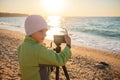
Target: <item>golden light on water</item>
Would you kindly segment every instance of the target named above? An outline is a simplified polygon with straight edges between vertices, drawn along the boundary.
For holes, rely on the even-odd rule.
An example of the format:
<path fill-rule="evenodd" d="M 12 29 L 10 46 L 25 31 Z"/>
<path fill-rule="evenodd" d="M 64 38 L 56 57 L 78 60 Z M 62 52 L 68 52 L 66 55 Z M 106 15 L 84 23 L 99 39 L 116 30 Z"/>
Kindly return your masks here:
<path fill-rule="evenodd" d="M 46 39 L 53 40 L 53 35 L 57 34 L 55 35 L 60 34 L 61 34 L 60 30 L 61 32 L 60 24 L 61 26 L 61 17 L 59 16 L 48 16 L 47 21 L 49 27 L 50 25 L 50 27 L 46 34 L 47 34 Z"/>
<path fill-rule="evenodd" d="M 48 16 L 47 21 L 48 25 L 49 25 L 53 27 L 60 27 L 61 19 L 61 17 L 59 16 Z"/>

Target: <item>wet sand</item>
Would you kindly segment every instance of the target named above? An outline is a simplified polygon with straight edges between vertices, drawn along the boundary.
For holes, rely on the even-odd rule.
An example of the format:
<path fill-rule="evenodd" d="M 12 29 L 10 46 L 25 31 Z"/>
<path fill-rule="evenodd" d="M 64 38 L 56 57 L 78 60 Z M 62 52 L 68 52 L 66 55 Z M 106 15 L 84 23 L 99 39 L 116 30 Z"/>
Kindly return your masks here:
<path fill-rule="evenodd" d="M 106 51 L 96 50 L 97 49 L 88 48 L 80 46 L 72 45 L 71 52 L 72 50 L 72 56 L 70 60 L 69 60 L 65 66 L 67 67 L 67 70 L 69 74 L 70 78 L 70 80 L 120 80 L 120 53 L 114 53 Z M 0 29 L 0 80 L 21 80 L 21 74 L 19 70 L 20 69 L 19 67 L 17 53 L 17 47 L 21 44 L 24 39 L 25 34 L 19 32 L 6 30 Z M 65 78 L 64 71 L 63 73 L 61 66 L 60 69 L 60 80 L 66 80 Z M 51 75 L 52 80 L 55 80 L 55 70 L 54 70 Z M 51 42 L 47 40 L 47 44 Z M 62 47 L 64 47 L 63 45 Z"/>

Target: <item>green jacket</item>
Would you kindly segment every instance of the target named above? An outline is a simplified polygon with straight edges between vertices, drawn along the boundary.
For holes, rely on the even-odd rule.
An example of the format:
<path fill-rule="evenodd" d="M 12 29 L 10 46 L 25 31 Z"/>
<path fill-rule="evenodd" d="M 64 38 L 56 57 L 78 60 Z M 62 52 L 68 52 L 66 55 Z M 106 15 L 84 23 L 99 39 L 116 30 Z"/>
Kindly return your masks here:
<path fill-rule="evenodd" d="M 61 66 L 65 65 L 68 60 L 71 56 L 71 52 L 69 47 L 67 46 L 63 49 L 64 50 L 59 53 L 59 54 L 54 51 L 55 50 L 50 50 L 46 48 L 46 47 L 39 43 L 37 41 L 30 37 L 26 36 L 24 42 L 19 46 L 18 51 L 18 56 L 20 68 L 22 76 L 22 80 L 41 80 L 40 71 L 39 73 L 40 69 L 39 65 L 42 64 L 50 65 Z"/>

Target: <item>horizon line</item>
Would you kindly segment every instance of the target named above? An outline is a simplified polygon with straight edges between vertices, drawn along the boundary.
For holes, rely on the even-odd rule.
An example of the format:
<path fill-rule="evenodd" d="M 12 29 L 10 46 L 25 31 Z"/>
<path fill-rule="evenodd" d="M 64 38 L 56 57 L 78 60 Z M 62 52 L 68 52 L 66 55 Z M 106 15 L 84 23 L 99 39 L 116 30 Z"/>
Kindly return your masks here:
<path fill-rule="evenodd" d="M 103 15 L 99 16 L 101 15 L 97 16 L 96 15 L 94 16 L 89 16 L 91 15 L 87 16 L 80 16 L 76 15 L 70 16 L 65 15 L 67 16 L 62 16 L 62 14 L 61 17 L 120 17 L 120 15 L 118 16 L 113 15 L 115 16 L 101 16 Z M 27 15 L 25 16 L 29 15 L 28 16 L 33 14 L 26 13 L 18 13 L 14 12 L 16 13 L 12 12 L 0 12 L 0 13 L 7 14 L 16 14 Z M 46 15 L 47 16 L 60 16 L 60 15 Z M 37 14 L 36 12 L 36 15 L 40 15 L 41 14 Z M 34 12 L 33 15 L 34 14 L 35 14 Z M 5 17 L 5 16 L 4 15 L 4 17 Z M 44 15 L 44 16 L 45 16 L 45 15 Z"/>

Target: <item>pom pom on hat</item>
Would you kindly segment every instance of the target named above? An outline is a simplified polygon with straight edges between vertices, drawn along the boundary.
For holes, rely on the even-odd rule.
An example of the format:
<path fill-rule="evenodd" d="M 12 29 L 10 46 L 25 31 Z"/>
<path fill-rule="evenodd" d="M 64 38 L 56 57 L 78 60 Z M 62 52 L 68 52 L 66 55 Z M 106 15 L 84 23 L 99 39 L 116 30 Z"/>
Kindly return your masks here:
<path fill-rule="evenodd" d="M 47 29 L 47 24 L 43 17 L 42 17 L 38 15 L 31 15 L 29 16 L 28 16 L 25 22 L 25 29 L 26 35 L 30 35 L 34 33 L 43 29 Z"/>

